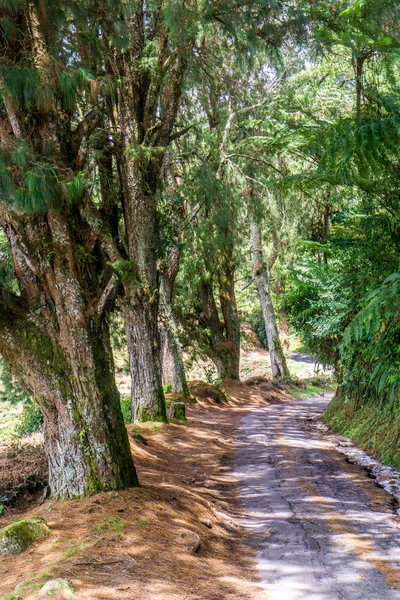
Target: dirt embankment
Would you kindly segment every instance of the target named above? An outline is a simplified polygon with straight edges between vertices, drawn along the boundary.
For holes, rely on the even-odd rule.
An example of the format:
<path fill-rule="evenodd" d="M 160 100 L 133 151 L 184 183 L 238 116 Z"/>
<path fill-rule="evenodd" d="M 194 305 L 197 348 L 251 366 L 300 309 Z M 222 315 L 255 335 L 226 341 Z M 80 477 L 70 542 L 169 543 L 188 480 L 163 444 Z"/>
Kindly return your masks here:
<path fill-rule="evenodd" d="M 228 403 L 221 404 L 196 390 L 200 402 L 187 407 L 187 424 L 128 426 L 134 457 L 142 487 L 118 492 L 105 493 L 86 499 L 63 502 L 50 500 L 39 506 L 36 501 L 23 510 L 13 509 L 0 519 L 0 524 L 5 525 L 13 519 L 33 515 L 43 516 L 52 529 L 52 537 L 36 543 L 26 552 L 17 556 L 2 557 L 0 565 L 0 595 L 14 594 L 15 598 L 31 599 L 48 579 L 62 577 L 70 579 L 79 599 L 104 600 L 108 599 L 177 600 L 258 600 L 260 590 L 252 556 L 243 531 L 237 526 L 242 509 L 237 492 L 237 483 L 231 472 L 234 448 L 233 435 L 241 417 L 250 409 L 284 398 L 283 394 L 262 381 L 252 386 L 236 383 L 230 386 Z M 37 460 L 43 460 L 42 448 L 37 446 Z M 140 432 L 145 442 L 136 436 Z"/>

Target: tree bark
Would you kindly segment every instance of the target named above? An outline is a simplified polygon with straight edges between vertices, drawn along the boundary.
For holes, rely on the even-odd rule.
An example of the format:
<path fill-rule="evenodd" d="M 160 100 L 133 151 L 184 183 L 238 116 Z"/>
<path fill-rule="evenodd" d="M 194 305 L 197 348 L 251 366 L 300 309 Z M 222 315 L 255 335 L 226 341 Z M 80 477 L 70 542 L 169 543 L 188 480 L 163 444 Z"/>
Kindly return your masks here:
<path fill-rule="evenodd" d="M 237 358 L 237 348 L 232 340 L 225 338 L 224 333 L 225 323 L 220 321 L 211 282 L 203 280 L 200 285 L 199 294 L 202 305 L 202 319 L 208 330 L 208 344 L 207 353 L 216 366 L 218 377 L 223 380 L 227 378 L 236 378 L 238 365 Z"/>
<path fill-rule="evenodd" d="M 78 351 L 75 360 L 34 327 L 28 327 L 25 322 L 22 330 L 13 331 L 7 338 L 14 341 L 6 349 L 2 346 L 1 351 L 17 379 L 29 391 L 44 414 L 44 441 L 49 464 L 49 483 L 52 495 L 58 498 L 79 497 L 109 490 L 116 490 L 138 485 L 126 431 L 119 404 L 120 398 L 115 384 L 111 351 L 107 341 L 101 339 L 98 332 L 90 335 L 81 331 Z"/>
<path fill-rule="evenodd" d="M 275 312 L 269 289 L 270 283 L 269 267 L 263 251 L 261 237 L 258 225 L 254 217 L 251 217 L 250 230 L 251 228 L 251 242 L 253 257 L 253 271 L 263 317 L 270 356 L 272 374 L 272 378 L 289 377 L 290 375 L 282 348 L 277 327 Z"/>
<path fill-rule="evenodd" d="M 162 381 L 160 357 L 160 343 L 158 325 L 159 287 L 159 278 L 156 253 L 157 247 L 156 224 L 157 207 L 156 190 L 163 155 L 146 162 L 144 158 L 132 159 L 124 155 L 121 164 L 122 180 L 124 195 L 126 239 L 129 262 L 129 272 L 124 279 L 125 297 L 123 309 L 126 327 L 132 386 L 131 396 L 132 400 L 132 421 L 167 421 Z"/>
<path fill-rule="evenodd" d="M 161 354 L 162 378 L 163 386 L 170 385 L 172 389 L 174 379 L 174 375 L 173 358 L 171 349 L 168 342 L 168 338 L 167 333 L 163 324 L 162 323 L 162 317 L 161 315 L 160 332 L 161 348 L 160 346 Z"/>
<path fill-rule="evenodd" d="M 166 414 L 164 394 L 162 385 L 161 368 L 159 353 L 159 335 L 155 312 L 147 298 L 142 298 L 144 302 L 138 302 L 138 298 L 129 306 L 124 308 L 124 313 L 130 364 L 130 370 L 132 382 L 131 393 L 131 413 L 133 422 L 150 421 L 167 421 Z"/>
<path fill-rule="evenodd" d="M 230 345 L 230 357 L 228 375 L 231 379 L 240 379 L 240 322 L 237 307 L 234 285 L 234 264 L 224 259 L 221 271 L 219 273 L 218 282 L 220 294 L 220 303 L 225 325 L 225 334 L 226 340 Z"/>
<path fill-rule="evenodd" d="M 172 359 L 173 375 L 173 385 L 172 389 L 174 393 L 181 394 L 189 399 L 191 395 L 187 383 L 182 351 L 179 339 L 178 328 L 171 299 L 171 291 L 169 287 L 168 282 L 165 276 L 161 274 L 160 291 L 160 314 L 166 338 L 167 347 Z"/>
<path fill-rule="evenodd" d="M 9 237 L 20 288 L 20 297 L 14 297 L 12 305 L 6 310 L 0 307 L 0 352 L 21 385 L 29 392 L 44 414 L 44 439 L 49 462 L 49 482 L 52 494 L 57 497 L 68 498 L 137 485 L 138 483 L 120 407 L 120 398 L 115 382 L 113 360 L 107 323 L 97 309 L 101 304 L 88 302 L 87 289 L 82 294 L 81 274 L 73 255 L 73 245 L 65 218 L 61 213 L 50 211 L 46 218 L 32 218 L 16 232 L 10 224 L 3 225 Z M 48 254 L 51 247 L 51 258 L 49 262 Z"/>

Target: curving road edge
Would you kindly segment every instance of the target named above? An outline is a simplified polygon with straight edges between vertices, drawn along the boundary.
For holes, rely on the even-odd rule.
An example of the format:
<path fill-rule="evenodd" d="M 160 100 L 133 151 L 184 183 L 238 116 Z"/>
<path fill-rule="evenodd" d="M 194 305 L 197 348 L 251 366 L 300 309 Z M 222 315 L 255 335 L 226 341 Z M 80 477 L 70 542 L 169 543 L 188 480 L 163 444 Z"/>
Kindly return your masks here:
<path fill-rule="evenodd" d="M 311 415 L 322 414 L 332 395 L 327 396 L 276 404 L 247 414 L 242 420 L 236 436 L 235 473 L 240 483 L 240 492 L 244 505 L 243 525 L 248 531 L 256 556 L 258 569 L 267 600 L 400 600 L 400 531 L 397 518 L 390 504 L 390 496 L 377 487 L 362 468 L 350 464 L 335 448 L 334 443 L 308 424 Z"/>

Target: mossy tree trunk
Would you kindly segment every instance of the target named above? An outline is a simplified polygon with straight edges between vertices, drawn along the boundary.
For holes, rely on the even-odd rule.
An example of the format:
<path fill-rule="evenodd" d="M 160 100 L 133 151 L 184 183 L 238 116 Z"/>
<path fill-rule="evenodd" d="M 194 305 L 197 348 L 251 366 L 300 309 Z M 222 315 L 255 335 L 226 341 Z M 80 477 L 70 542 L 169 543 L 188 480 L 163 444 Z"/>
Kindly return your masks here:
<path fill-rule="evenodd" d="M 251 216 L 250 230 L 251 228 L 251 242 L 253 257 L 253 272 L 262 312 L 270 357 L 272 373 L 273 378 L 289 377 L 290 375 L 282 347 L 276 322 L 275 312 L 270 292 L 270 278 L 268 262 L 264 254 L 261 237 L 258 224 L 255 218 Z"/>
<path fill-rule="evenodd" d="M 1 256 L 1 268 L 8 268 L 8 279 L 0 278 L 0 352 L 23 387 L 28 390 L 44 413 L 44 434 L 49 463 L 50 488 L 54 496 L 61 497 L 80 496 L 102 490 L 117 489 L 138 484 L 115 383 L 107 320 L 113 304 L 117 278 L 110 266 L 98 236 L 84 216 L 89 206 L 96 211 L 81 176 L 88 163 L 89 137 L 105 124 L 96 104 L 99 96 L 88 94 L 90 83 L 84 76 L 74 35 L 74 7 L 61 4 L 23 2 L 4 4 L 0 10 L 0 48 L 3 64 L 0 74 L 0 135 L 2 170 L 0 204 L 0 226 L 8 241 L 8 257 Z M 59 50 L 55 69 L 54 47 Z M 70 59 L 71 48 L 75 52 L 73 64 Z M 107 228 L 99 213 L 97 221 Z M 104 238 L 113 240 L 109 230 Z M 96 158 L 92 155 L 91 168 Z M 20 90 L 29 90 L 28 96 Z"/>
<path fill-rule="evenodd" d="M 179 47 L 173 48 L 169 42 L 168 29 L 159 17 L 150 26 L 144 2 L 132 5 L 132 11 L 126 23 L 126 48 L 116 47 L 109 56 L 110 75 L 117 81 L 118 97 L 115 112 L 120 133 L 121 150 L 117 158 L 122 190 L 126 251 L 128 260 L 123 280 L 125 292 L 123 311 L 126 325 L 132 384 L 132 417 L 134 421 L 157 420 L 167 420 L 162 383 L 158 323 L 159 299 L 159 277 L 157 266 L 159 242 L 157 228 L 157 191 L 162 178 L 162 169 L 165 152 L 171 142 L 173 129 L 179 108 L 184 75 L 186 67 L 185 51 Z M 148 70 L 143 66 L 147 59 L 147 33 L 158 46 L 158 56 L 153 70 Z M 116 33 L 111 27 L 110 44 Z"/>
<path fill-rule="evenodd" d="M 172 374 L 172 389 L 174 393 L 181 394 L 187 398 L 191 397 L 187 382 L 182 349 L 179 337 L 178 321 L 174 309 L 174 296 L 175 282 L 180 269 L 182 234 L 182 224 L 187 217 L 184 201 L 177 203 L 176 199 L 180 196 L 179 185 L 179 179 L 170 153 L 167 153 L 163 164 L 163 174 L 166 192 L 166 199 L 169 206 L 169 218 L 171 229 L 175 234 L 167 240 L 169 248 L 164 258 L 160 263 L 160 316 L 162 341 L 161 348 L 163 379 L 164 383 L 170 383 Z"/>
<path fill-rule="evenodd" d="M 156 224 L 157 208 L 156 189 L 163 156 L 159 155 L 149 162 L 143 157 L 131 158 L 124 156 L 121 165 L 122 181 L 124 193 L 126 235 L 130 273 L 124 278 L 125 296 L 123 309 L 126 328 L 132 385 L 131 392 L 133 421 L 167 421 L 164 395 L 162 383 L 158 321 L 159 301 L 159 275 L 157 267 L 157 241 Z M 129 130 L 127 125 L 125 131 Z"/>
<path fill-rule="evenodd" d="M 21 385 L 29 392 L 44 414 L 44 439 L 49 462 L 49 483 L 53 496 L 64 498 L 87 495 L 105 490 L 120 489 L 138 484 L 120 406 L 119 394 L 115 384 L 114 367 L 108 328 L 100 308 L 102 301 L 96 303 L 88 302 L 87 289 L 82 290 L 82 273 L 72 254 L 74 245 L 64 216 L 51 210 L 46 218 L 32 220 L 24 227 L 20 224 L 18 234 L 5 215 L 3 225 L 9 237 L 21 295 L 15 298 L 7 311 L 0 311 L 0 352 Z M 51 262 L 47 257 L 51 248 Z"/>
<path fill-rule="evenodd" d="M 240 379 L 240 321 L 237 309 L 234 282 L 235 266 L 233 261 L 227 251 L 223 259 L 221 267 L 218 276 L 218 282 L 221 310 L 224 318 L 226 342 L 230 344 L 229 364 L 228 377 L 235 379 Z"/>

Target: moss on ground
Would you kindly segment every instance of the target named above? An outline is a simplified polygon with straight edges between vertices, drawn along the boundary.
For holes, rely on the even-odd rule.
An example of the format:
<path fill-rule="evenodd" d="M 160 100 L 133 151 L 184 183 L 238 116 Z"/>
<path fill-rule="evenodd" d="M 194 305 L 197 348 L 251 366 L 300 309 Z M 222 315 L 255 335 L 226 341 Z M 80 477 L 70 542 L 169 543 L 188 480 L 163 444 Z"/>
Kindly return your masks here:
<path fill-rule="evenodd" d="M 35 539 L 50 535 L 51 531 L 42 517 L 30 517 L 30 518 L 14 522 L 0 530 L 0 555 L 9 554 L 18 554 L 26 550 Z"/>
<path fill-rule="evenodd" d="M 400 413 L 387 407 L 382 409 L 371 401 L 358 406 L 354 400 L 346 400 L 342 393 L 337 393 L 327 408 L 323 416 L 323 421 L 335 431 L 353 440 L 355 444 L 385 464 L 391 465 L 400 470 Z"/>
<path fill-rule="evenodd" d="M 40 598 L 57 598 L 57 600 L 73 600 L 76 598 L 72 584 L 68 580 L 61 578 L 56 578 L 48 581 L 41 589 L 37 597 Z"/>
<path fill-rule="evenodd" d="M 195 380 L 189 382 L 190 393 L 194 396 L 196 400 L 210 400 L 218 404 L 223 404 L 228 402 L 228 397 L 224 390 L 217 386 L 200 380 Z"/>

